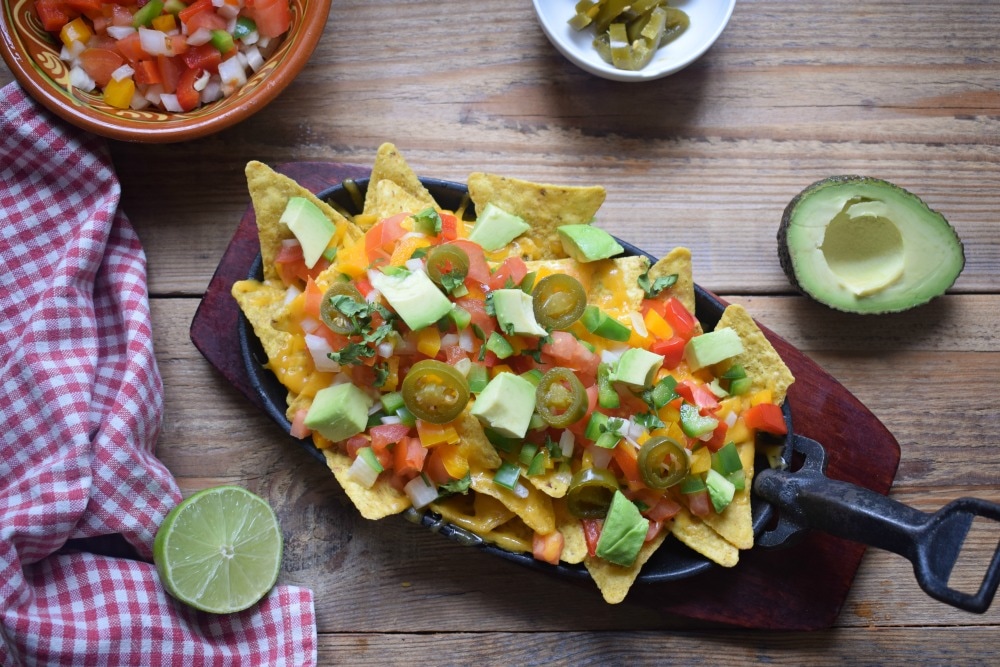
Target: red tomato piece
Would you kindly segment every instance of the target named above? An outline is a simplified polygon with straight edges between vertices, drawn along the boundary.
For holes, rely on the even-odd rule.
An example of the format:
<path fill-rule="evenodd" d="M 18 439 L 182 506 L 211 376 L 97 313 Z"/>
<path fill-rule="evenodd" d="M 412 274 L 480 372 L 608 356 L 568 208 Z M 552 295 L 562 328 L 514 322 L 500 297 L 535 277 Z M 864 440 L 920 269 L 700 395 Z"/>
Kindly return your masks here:
<path fill-rule="evenodd" d="M 563 534 L 557 531 L 544 535 L 534 532 L 532 549 L 534 558 L 554 565 L 558 565 L 564 547 L 565 541 Z"/>
<path fill-rule="evenodd" d="M 419 439 L 414 437 L 406 437 L 399 441 L 394 450 L 394 467 L 397 474 L 403 476 L 419 474 L 422 471 L 428 452 L 427 448 L 423 447 Z"/>
<path fill-rule="evenodd" d="M 777 405 L 770 403 L 761 403 L 752 407 L 744 413 L 743 418 L 747 427 L 755 430 L 759 430 L 776 435 L 783 435 L 787 434 L 787 428 L 781 408 Z"/>
<path fill-rule="evenodd" d="M 178 57 L 161 56 L 157 56 L 157 61 L 161 76 L 164 92 L 171 94 L 176 92 L 178 83 L 181 75 L 185 68 L 182 60 Z"/>
<path fill-rule="evenodd" d="M 147 60 L 153 58 L 143 50 L 138 33 L 134 32 L 116 42 L 116 49 L 128 60 L 133 63 L 140 60 Z M 162 82 L 162 75 L 160 75 L 160 82 Z"/>
<path fill-rule="evenodd" d="M 445 484 L 453 480 L 445 467 L 440 448 L 431 448 L 425 461 L 424 471 L 432 482 L 437 485 Z"/>
<path fill-rule="evenodd" d="M 363 434 L 358 434 L 347 439 L 344 444 L 347 453 L 352 459 L 356 457 L 358 450 L 369 445 L 369 440 L 367 436 Z"/>
<path fill-rule="evenodd" d="M 693 494 L 686 494 L 689 511 L 696 516 L 701 517 L 706 517 L 713 513 L 711 501 L 707 489 Z"/>
<path fill-rule="evenodd" d="M 159 69 L 156 63 L 150 60 L 140 60 L 132 63 L 135 72 L 134 79 L 137 84 L 148 85 L 154 85 L 162 82 L 160 75 Z"/>
<path fill-rule="evenodd" d="M 304 301 L 303 314 L 309 317 L 316 319 L 320 319 L 320 310 L 324 291 L 309 277 L 306 282 L 306 287 L 304 293 L 305 296 Z"/>
<path fill-rule="evenodd" d="M 482 332 L 486 338 L 496 330 L 497 324 L 495 319 L 486 313 L 484 301 L 479 299 L 467 298 L 456 299 L 457 305 L 470 313 L 471 317 L 471 325 L 477 326 Z"/>
<path fill-rule="evenodd" d="M 681 505 L 669 497 L 664 496 L 647 510 L 644 515 L 656 522 L 662 522 L 671 519 L 682 509 Z"/>
<path fill-rule="evenodd" d="M 519 285 L 527 273 L 527 267 L 523 259 L 519 257 L 509 257 L 503 261 L 491 278 L 490 285 L 492 289 L 501 289 L 507 287 L 508 279 L 514 286 Z"/>
<path fill-rule="evenodd" d="M 410 434 L 411 427 L 404 424 L 384 424 L 371 427 L 369 430 L 372 442 L 372 447 L 376 449 L 384 449 L 389 445 L 400 442 Z"/>
<path fill-rule="evenodd" d="M 465 251 L 469 259 L 469 268 L 467 280 L 471 279 L 474 283 L 485 286 L 490 285 L 491 273 L 482 247 L 474 242 L 463 239 L 457 239 L 449 243 Z"/>
<path fill-rule="evenodd" d="M 717 398 L 705 385 L 694 382 L 690 380 L 685 380 L 677 384 L 675 388 L 676 393 L 682 397 L 688 402 L 698 407 L 702 415 L 718 409 L 719 405 Z"/>
<path fill-rule="evenodd" d="M 443 241 L 452 241 L 458 238 L 458 226 L 459 222 L 457 217 L 445 212 L 441 212 L 440 215 L 442 223 L 439 239 Z"/>
<path fill-rule="evenodd" d="M 103 2 L 102 0 L 63 0 L 67 7 L 80 13 L 96 12 L 100 12 Z"/>
<path fill-rule="evenodd" d="M 182 54 L 182 59 L 188 68 L 195 69 L 203 69 L 212 72 L 217 72 L 219 64 L 222 62 L 222 56 L 219 50 L 214 47 L 211 43 L 206 43 L 201 45 L 190 47 Z"/>
<path fill-rule="evenodd" d="M 125 60 L 120 54 L 110 50 L 101 48 L 86 48 L 79 56 L 81 68 L 102 88 L 108 85 L 114 71 L 121 67 Z"/>
<path fill-rule="evenodd" d="M 303 408 L 296 411 L 292 419 L 290 433 L 293 437 L 300 438 L 305 438 L 309 436 L 311 432 L 309 428 L 305 426 L 305 418 L 308 413 L 308 409 Z"/>
<path fill-rule="evenodd" d="M 254 0 L 247 3 L 247 14 L 255 21 L 258 31 L 262 36 L 274 38 L 283 34 L 289 29 L 291 21 L 291 14 L 288 0 Z"/>
<path fill-rule="evenodd" d="M 637 452 L 633 446 L 624 441 L 612 450 L 613 459 L 621 470 L 625 478 L 630 485 L 641 486 L 643 483 L 637 460 Z"/>
<path fill-rule="evenodd" d="M 712 436 L 705 444 L 711 452 L 715 452 L 722 448 L 726 443 L 726 436 L 728 432 L 728 425 L 724 422 L 720 421 L 718 425 L 713 432 Z"/>
<path fill-rule="evenodd" d="M 375 259 L 384 255 L 387 259 L 399 239 L 408 232 L 402 225 L 403 221 L 410 217 L 410 213 L 401 213 L 384 219 L 378 222 L 365 233 L 365 248 L 369 261 L 375 261 Z"/>
<path fill-rule="evenodd" d="M 600 356 L 590 350 L 578 340 L 571 333 L 563 331 L 554 331 L 550 334 L 553 342 L 542 345 L 541 350 L 543 354 L 550 358 L 558 365 L 567 367 L 577 372 L 585 386 L 590 386 L 596 382 L 597 369 L 600 362 Z"/>
<path fill-rule="evenodd" d="M 581 519 L 580 521 L 582 526 L 589 556 L 596 557 L 596 549 L 603 526 L 603 519 Z"/>
<path fill-rule="evenodd" d="M 36 0 L 35 7 L 37 15 L 45 30 L 51 32 L 57 32 L 73 18 L 67 7 L 59 0 Z"/>

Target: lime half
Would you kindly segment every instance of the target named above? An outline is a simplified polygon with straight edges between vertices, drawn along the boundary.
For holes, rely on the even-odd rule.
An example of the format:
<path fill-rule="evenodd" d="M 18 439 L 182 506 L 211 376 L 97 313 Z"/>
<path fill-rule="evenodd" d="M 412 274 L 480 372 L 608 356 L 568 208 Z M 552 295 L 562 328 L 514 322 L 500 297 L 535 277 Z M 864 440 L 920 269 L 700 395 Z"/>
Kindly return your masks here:
<path fill-rule="evenodd" d="M 233 486 L 220 486 L 199 491 L 177 505 L 168 515 L 156 535 L 154 543 L 154 561 L 165 588 L 173 596 L 199 610 L 215 613 L 229 613 L 244 610 L 257 602 L 275 585 L 280 567 L 283 543 L 275 513 L 265 500 L 241 487 Z"/>

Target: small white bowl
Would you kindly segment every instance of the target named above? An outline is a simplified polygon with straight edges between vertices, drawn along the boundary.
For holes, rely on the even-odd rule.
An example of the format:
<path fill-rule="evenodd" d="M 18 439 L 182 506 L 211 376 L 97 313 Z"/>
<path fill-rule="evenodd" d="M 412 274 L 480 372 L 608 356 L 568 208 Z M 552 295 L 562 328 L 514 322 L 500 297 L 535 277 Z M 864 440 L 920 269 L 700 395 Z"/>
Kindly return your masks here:
<path fill-rule="evenodd" d="M 604 61 L 592 45 L 595 34 L 592 28 L 577 30 L 571 27 L 568 22 L 575 14 L 576 0 L 533 0 L 534 7 L 543 31 L 555 47 L 569 60 L 586 71 L 603 78 L 620 81 L 646 81 L 656 79 L 675 73 L 693 62 L 709 49 L 723 31 L 733 12 L 736 0 L 680 0 L 669 4 L 689 14 L 690 26 L 680 37 L 660 48 L 646 67 L 637 71 L 621 70 Z"/>

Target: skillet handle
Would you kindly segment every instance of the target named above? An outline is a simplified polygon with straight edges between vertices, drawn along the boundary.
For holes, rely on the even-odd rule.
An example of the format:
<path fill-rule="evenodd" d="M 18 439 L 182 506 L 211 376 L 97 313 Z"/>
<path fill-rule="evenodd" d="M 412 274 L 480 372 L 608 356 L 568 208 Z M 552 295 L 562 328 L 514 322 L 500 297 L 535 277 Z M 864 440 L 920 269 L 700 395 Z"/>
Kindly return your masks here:
<path fill-rule="evenodd" d="M 1000 521 L 1000 505 L 973 498 L 960 498 L 933 514 L 927 514 L 863 487 L 829 479 L 825 476 L 826 454 L 819 442 L 795 434 L 792 448 L 805 456 L 803 466 L 794 473 L 783 470 L 764 470 L 757 475 L 753 487 L 756 494 L 776 507 L 779 512 L 778 525 L 758 538 L 758 544 L 765 547 L 782 545 L 807 529 L 817 529 L 835 536 L 894 552 L 911 560 L 918 583 L 931 597 L 966 611 L 982 613 L 988 609 L 1000 582 L 1000 543 L 997 547 L 977 594 L 969 594 L 948 587 L 947 582 L 973 520 L 977 516 Z"/>

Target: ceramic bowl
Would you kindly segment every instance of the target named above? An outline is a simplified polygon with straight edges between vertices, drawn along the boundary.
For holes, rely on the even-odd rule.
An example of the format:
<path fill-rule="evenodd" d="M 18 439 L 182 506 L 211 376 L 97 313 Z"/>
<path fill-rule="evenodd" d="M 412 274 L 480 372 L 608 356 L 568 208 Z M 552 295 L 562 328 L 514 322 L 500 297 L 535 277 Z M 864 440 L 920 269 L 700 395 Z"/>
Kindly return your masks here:
<path fill-rule="evenodd" d="M 332 0 L 290 0 L 292 24 L 278 48 L 235 94 L 186 113 L 172 113 L 148 108 L 143 110 L 117 109 L 104 103 L 99 95 L 85 93 L 69 86 L 69 69 L 59 57 L 61 46 L 58 39 L 43 29 L 35 13 L 34 0 L 0 0 L 0 53 L 17 80 L 35 99 L 58 116 L 83 129 L 117 140 L 154 143 L 186 141 L 214 133 L 238 123 L 260 110 L 277 96 L 295 77 L 307 62 L 323 31 Z"/>
<path fill-rule="evenodd" d="M 619 81 L 646 81 L 668 76 L 688 66 L 706 52 L 718 38 L 729 21 L 735 6 L 735 0 L 673 0 L 670 5 L 687 13 L 690 18 L 690 27 L 675 40 L 660 48 L 649 64 L 639 71 L 629 71 L 618 69 L 603 60 L 592 45 L 595 34 L 591 28 L 576 30 L 567 23 L 575 13 L 576 0 L 533 0 L 535 10 L 543 31 L 555 47 L 569 60 L 587 72 L 603 78 Z"/>

